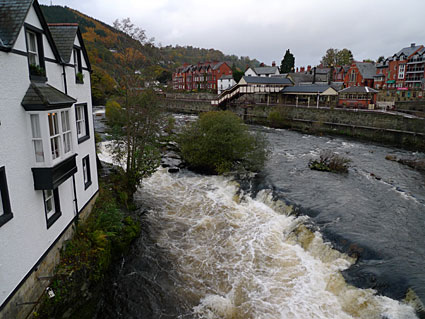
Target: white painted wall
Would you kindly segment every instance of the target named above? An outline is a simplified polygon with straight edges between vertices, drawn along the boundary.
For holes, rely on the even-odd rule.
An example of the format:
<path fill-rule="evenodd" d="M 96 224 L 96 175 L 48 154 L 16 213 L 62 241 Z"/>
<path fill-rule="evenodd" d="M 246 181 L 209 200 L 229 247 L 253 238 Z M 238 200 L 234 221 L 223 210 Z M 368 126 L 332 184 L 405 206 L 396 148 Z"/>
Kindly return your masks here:
<path fill-rule="evenodd" d="M 257 75 L 254 70 L 250 67 L 245 71 L 244 75 L 247 76 L 257 76 Z"/>
<path fill-rule="evenodd" d="M 69 224 L 74 217 L 72 177 L 59 186 L 59 193 L 62 216 L 47 230 L 42 191 L 34 191 L 34 183 L 31 168 L 35 167 L 31 137 L 31 128 L 28 124 L 29 115 L 22 106 L 21 102 L 30 84 L 28 64 L 27 57 L 12 53 L 0 52 L 0 128 L 0 167 L 5 167 L 11 206 L 14 217 L 0 228 L 0 306 L 36 264 L 40 258 Z M 74 105 L 70 110 L 71 129 L 74 141 L 78 171 L 75 175 L 78 205 L 80 210 L 98 190 L 98 186 L 92 117 L 92 107 L 90 91 L 90 76 L 88 71 L 84 70 L 84 84 L 76 84 L 74 68 L 66 67 L 66 73 L 68 85 L 68 95 L 77 99 L 79 103 L 87 103 L 88 108 L 90 131 L 90 139 L 80 144 L 77 143 Z M 46 61 L 46 71 L 49 84 L 64 92 L 62 65 Z M 82 170 L 82 160 L 88 153 L 90 157 L 90 162 L 92 185 L 85 191 Z M 26 52 L 25 35 L 22 27 L 14 49 Z M 32 7 L 26 19 L 26 23 L 42 28 Z M 44 36 L 44 49 L 45 57 L 54 58 L 53 52 Z"/>
<path fill-rule="evenodd" d="M 218 94 L 219 94 L 223 93 L 221 92 L 231 87 L 236 84 L 235 80 L 233 78 L 231 79 L 219 79 L 217 83 L 218 87 Z"/>

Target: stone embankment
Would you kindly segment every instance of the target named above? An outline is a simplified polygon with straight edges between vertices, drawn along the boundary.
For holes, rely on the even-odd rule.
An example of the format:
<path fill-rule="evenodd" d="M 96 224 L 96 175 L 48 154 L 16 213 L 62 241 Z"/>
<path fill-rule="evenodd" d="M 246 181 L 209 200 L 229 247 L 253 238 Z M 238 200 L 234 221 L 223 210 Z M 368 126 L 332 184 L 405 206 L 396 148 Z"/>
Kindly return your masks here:
<path fill-rule="evenodd" d="M 228 109 L 238 114 L 246 123 L 298 130 L 303 132 L 317 134 L 330 134 L 343 135 L 382 143 L 386 143 L 408 149 L 425 151 L 425 119 L 392 114 L 380 111 L 332 109 L 328 108 L 298 107 L 293 106 L 256 104 L 257 105 L 247 105 L 229 106 Z M 198 96 L 194 94 L 183 94 L 166 95 L 161 102 L 162 107 L 171 112 L 196 114 L 219 109 L 212 105 L 206 95 Z"/>

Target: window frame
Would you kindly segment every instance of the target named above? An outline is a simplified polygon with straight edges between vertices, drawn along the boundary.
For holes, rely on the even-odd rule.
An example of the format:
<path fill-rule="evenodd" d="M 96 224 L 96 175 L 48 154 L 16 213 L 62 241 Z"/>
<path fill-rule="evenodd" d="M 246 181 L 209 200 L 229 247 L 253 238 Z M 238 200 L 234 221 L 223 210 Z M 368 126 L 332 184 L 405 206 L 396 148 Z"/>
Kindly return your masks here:
<path fill-rule="evenodd" d="M 77 76 L 78 72 L 79 73 L 83 74 L 82 60 L 81 55 L 81 48 L 77 46 L 74 46 L 73 48 L 72 55 L 73 53 L 74 66 L 76 83 L 79 84 L 84 84 L 84 80 L 79 80 Z"/>
<path fill-rule="evenodd" d="M 87 103 L 83 103 L 79 104 L 75 104 L 75 115 L 76 133 L 78 141 L 78 144 L 82 143 L 90 138 L 89 124 L 88 111 L 88 107 Z M 78 133 L 79 121 L 80 123 L 84 120 L 85 134 L 80 136 Z M 83 115 L 84 119 L 79 119 L 78 109 L 80 108 L 84 109 L 83 110 Z"/>
<path fill-rule="evenodd" d="M 24 24 L 25 36 L 25 41 L 27 52 L 28 58 L 27 58 L 30 80 L 36 80 L 47 81 L 46 74 L 45 58 L 44 53 L 43 41 L 43 37 L 44 31 L 28 24 Z M 44 70 L 44 75 L 31 74 L 31 69 L 29 43 L 29 39 L 28 34 L 34 34 L 36 38 L 36 46 L 37 52 L 36 52 L 38 60 L 36 65 Z"/>
<path fill-rule="evenodd" d="M 0 167 L 0 205 L 2 209 L 2 212 L 0 216 L 0 227 L 7 223 L 7 222 L 13 218 L 13 214 L 11 208 L 9 193 L 7 184 L 7 180 L 6 175 L 5 166 L 1 166 L 3 167 Z"/>
<path fill-rule="evenodd" d="M 90 161 L 89 154 L 82 159 L 82 163 L 83 179 L 85 190 L 92 184 L 91 174 Z"/>
<path fill-rule="evenodd" d="M 52 195 L 54 207 L 54 212 L 49 218 L 48 215 L 50 212 L 47 211 L 46 198 L 46 191 L 48 191 L 49 190 L 44 190 L 42 191 L 45 210 L 46 225 L 48 230 L 56 221 L 57 221 L 62 214 L 60 207 L 60 201 L 58 188 L 56 188 L 52 190 Z"/>

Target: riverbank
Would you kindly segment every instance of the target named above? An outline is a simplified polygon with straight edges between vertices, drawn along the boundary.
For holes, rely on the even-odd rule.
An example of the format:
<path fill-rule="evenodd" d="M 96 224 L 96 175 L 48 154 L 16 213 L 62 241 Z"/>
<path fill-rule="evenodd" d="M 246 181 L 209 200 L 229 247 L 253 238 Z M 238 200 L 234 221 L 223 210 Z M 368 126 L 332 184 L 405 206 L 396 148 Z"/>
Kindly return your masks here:
<path fill-rule="evenodd" d="M 228 109 L 239 115 L 246 123 L 262 125 L 277 128 L 284 128 L 317 135 L 326 134 L 352 137 L 357 139 L 376 142 L 388 145 L 394 145 L 408 150 L 425 151 L 425 119 L 404 116 L 377 111 L 364 111 L 323 108 L 313 108 L 278 105 L 260 105 L 249 105 L 229 106 Z M 196 114 L 218 109 L 211 105 L 209 100 L 195 99 L 183 99 L 175 96 L 161 99 L 161 106 L 171 112 Z"/>
<path fill-rule="evenodd" d="M 100 178 L 99 196 L 91 214 L 86 221 L 75 224 L 76 231 L 73 237 L 64 246 L 60 254 L 60 262 L 54 271 L 54 275 L 48 288 L 42 297 L 39 305 L 33 313 L 33 318 L 67 318 L 90 319 L 94 317 L 97 310 L 98 298 L 102 291 L 102 286 L 112 264 L 128 251 L 131 242 L 140 235 L 140 224 L 138 218 L 126 207 L 119 200 L 119 190 L 116 185 L 116 176 L 114 174 Z"/>

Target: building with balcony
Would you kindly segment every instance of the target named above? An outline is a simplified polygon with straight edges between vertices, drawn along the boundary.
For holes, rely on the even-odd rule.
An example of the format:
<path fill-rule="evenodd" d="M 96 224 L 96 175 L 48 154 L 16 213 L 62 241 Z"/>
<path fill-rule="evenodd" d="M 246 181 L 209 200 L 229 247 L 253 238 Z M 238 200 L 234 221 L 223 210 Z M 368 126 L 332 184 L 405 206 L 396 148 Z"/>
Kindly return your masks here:
<path fill-rule="evenodd" d="M 424 73 L 425 75 L 424 64 L 425 60 L 424 53 L 425 49 L 423 45 L 417 45 L 413 42 L 410 46 L 403 48 L 399 51 L 386 59 L 381 63 L 377 65 L 377 74 L 374 76 L 375 80 L 374 88 L 380 90 L 378 98 L 379 101 L 389 101 L 393 102 L 419 99 L 423 98 L 424 84 Z"/>
<path fill-rule="evenodd" d="M 0 108 L 0 313 L 0 317 L 9 318 L 26 317 L 39 296 L 45 289 L 48 281 L 39 279 L 51 276 L 61 243 L 71 235 L 73 222 L 88 212 L 98 192 L 98 185 L 92 111 L 90 77 L 91 67 L 78 25 L 74 24 L 58 24 L 47 26 L 37 0 L 0 0 Z"/>

